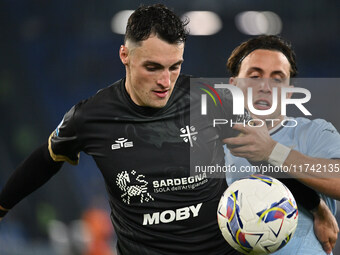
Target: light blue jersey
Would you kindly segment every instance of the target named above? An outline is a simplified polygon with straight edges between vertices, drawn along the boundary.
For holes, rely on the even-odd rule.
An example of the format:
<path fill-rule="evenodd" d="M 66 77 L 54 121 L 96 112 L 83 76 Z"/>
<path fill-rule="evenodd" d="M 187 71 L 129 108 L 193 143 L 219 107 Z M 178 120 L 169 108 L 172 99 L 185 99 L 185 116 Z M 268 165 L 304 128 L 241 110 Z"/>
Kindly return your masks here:
<path fill-rule="evenodd" d="M 311 120 L 304 118 L 290 118 L 284 123 L 286 127 L 280 125 L 270 131 L 271 137 L 278 142 L 311 157 L 326 158 L 340 158 L 340 135 L 331 123 L 321 119 Z M 314 234 L 313 225 L 313 218 L 310 213 L 300 206 L 298 224 L 295 234 L 288 244 L 280 250 L 274 253 L 276 255 L 313 255 L 326 254 L 323 250 L 321 245 Z M 246 159 L 233 156 L 225 146 L 226 162 L 227 165 L 235 164 L 237 170 L 242 166 L 251 165 Z M 252 172 L 238 172 L 236 173 L 227 173 L 227 181 L 229 185 L 238 179 L 252 174 Z M 320 194 L 334 215 L 336 212 L 336 201 L 324 195 Z M 296 126 L 294 127 L 287 127 L 289 126 Z"/>

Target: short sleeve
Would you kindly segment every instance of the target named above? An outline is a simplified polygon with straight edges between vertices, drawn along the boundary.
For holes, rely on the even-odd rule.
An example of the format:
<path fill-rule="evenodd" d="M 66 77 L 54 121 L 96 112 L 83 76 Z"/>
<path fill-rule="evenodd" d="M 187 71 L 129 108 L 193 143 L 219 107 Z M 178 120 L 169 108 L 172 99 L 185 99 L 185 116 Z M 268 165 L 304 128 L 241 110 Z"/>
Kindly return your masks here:
<path fill-rule="evenodd" d="M 328 122 L 323 120 L 318 119 L 314 121 L 313 129 L 311 131 L 315 134 L 311 134 L 309 140 L 308 155 L 315 157 L 330 158 L 340 158 L 340 136 L 337 130 L 332 124 Z"/>
<path fill-rule="evenodd" d="M 78 137 L 75 124 L 76 122 L 75 116 L 76 106 L 73 106 L 70 111 L 67 112 L 61 122 L 58 126 L 52 133 L 49 138 L 48 143 L 48 147 L 51 158 L 55 161 L 65 161 L 73 165 L 77 165 L 79 161 L 80 145 L 79 137 Z"/>

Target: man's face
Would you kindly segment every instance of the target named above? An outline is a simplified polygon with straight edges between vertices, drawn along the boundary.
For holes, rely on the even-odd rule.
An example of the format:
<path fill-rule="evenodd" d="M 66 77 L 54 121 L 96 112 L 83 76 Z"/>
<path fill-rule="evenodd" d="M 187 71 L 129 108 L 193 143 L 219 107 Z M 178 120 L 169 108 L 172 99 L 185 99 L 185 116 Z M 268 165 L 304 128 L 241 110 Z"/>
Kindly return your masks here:
<path fill-rule="evenodd" d="M 290 63 L 284 54 L 278 51 L 261 49 L 252 51 L 249 55 L 245 57 L 241 64 L 238 76 L 231 78 L 231 82 L 241 89 L 243 91 L 245 98 L 245 103 L 249 109 L 247 102 L 248 97 L 247 92 L 249 87 L 251 87 L 253 92 L 253 100 L 252 100 L 254 108 L 258 110 L 267 110 L 271 108 L 273 99 L 273 88 L 278 87 L 278 104 L 276 110 L 271 115 L 253 115 L 254 118 L 263 120 L 268 119 L 284 119 L 281 115 L 281 92 L 281 87 L 289 87 L 290 69 Z"/>
<path fill-rule="evenodd" d="M 173 90 L 176 81 L 180 73 L 181 65 L 183 61 L 184 43 L 176 44 L 170 44 L 162 40 L 155 36 L 151 36 L 147 39 L 142 41 L 140 45 L 135 45 L 128 43 L 124 46 L 121 47 L 120 54 L 121 59 L 126 68 L 126 89 L 134 103 L 140 106 L 144 106 L 156 108 L 160 108 L 165 106 Z"/>

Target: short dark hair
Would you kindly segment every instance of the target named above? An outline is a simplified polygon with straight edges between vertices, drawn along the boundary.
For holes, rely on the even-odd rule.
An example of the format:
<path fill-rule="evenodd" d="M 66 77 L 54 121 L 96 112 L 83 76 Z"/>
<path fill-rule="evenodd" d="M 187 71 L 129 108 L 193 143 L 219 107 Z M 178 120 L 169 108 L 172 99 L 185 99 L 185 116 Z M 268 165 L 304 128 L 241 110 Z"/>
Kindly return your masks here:
<path fill-rule="evenodd" d="M 291 66 L 290 73 L 291 78 L 297 76 L 297 70 L 296 57 L 295 53 L 292 48 L 291 44 L 287 41 L 280 37 L 275 35 L 262 35 L 257 37 L 249 39 L 249 40 L 244 42 L 234 49 L 227 62 L 227 68 L 231 76 L 236 77 L 239 73 L 241 64 L 245 57 L 255 50 L 260 49 L 265 49 L 278 51 L 284 54 L 288 60 Z"/>
<path fill-rule="evenodd" d="M 162 4 L 155 4 L 150 6 L 141 6 L 132 13 L 128 20 L 124 41 L 130 40 L 133 42 L 138 43 L 142 41 L 147 39 L 151 34 L 155 34 L 161 39 L 171 44 L 185 42 L 188 33 L 185 28 L 189 21 L 183 21 L 172 11 Z"/>

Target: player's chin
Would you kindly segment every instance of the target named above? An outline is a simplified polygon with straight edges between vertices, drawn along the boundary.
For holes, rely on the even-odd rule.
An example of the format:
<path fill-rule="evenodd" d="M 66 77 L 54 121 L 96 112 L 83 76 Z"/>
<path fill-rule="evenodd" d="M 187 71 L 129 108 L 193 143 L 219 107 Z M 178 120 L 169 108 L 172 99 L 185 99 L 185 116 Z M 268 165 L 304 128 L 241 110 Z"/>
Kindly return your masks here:
<path fill-rule="evenodd" d="M 162 99 L 154 100 L 151 102 L 149 102 L 149 106 L 153 108 L 161 108 L 165 107 L 168 101 L 168 98 L 164 98 Z"/>

